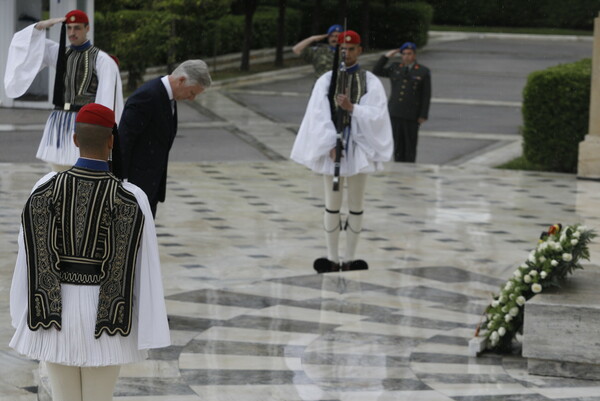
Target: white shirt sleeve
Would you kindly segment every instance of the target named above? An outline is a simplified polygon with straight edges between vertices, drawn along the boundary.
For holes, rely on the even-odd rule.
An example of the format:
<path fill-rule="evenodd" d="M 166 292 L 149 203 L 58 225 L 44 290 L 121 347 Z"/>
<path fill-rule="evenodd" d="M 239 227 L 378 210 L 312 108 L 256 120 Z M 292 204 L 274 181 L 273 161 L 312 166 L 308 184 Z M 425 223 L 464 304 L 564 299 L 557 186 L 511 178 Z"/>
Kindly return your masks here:
<path fill-rule="evenodd" d="M 101 104 L 111 109 L 115 112 L 115 120 L 118 125 L 123 110 L 124 104 L 122 90 L 122 84 L 119 69 L 116 63 L 107 53 L 100 51 L 96 61 L 96 71 L 98 78 L 98 87 L 95 99 L 95 103 Z"/>
<path fill-rule="evenodd" d="M 127 182 L 123 184 L 124 188 L 134 194 L 145 216 L 143 232 L 136 266 L 134 290 L 136 303 L 134 307 L 137 311 L 138 321 L 138 349 L 146 349 L 166 347 L 171 344 L 163 287 L 157 239 L 153 217 L 146 195 L 139 187 Z"/>
<path fill-rule="evenodd" d="M 28 89 L 38 73 L 44 68 L 48 66 L 55 67 L 58 55 L 59 44 L 47 39 L 45 30 L 41 30 L 35 29 L 35 23 L 14 34 L 9 48 L 8 57 L 4 79 L 5 90 L 7 95 L 12 98 L 17 98 L 23 95 Z"/>
<path fill-rule="evenodd" d="M 331 80 L 331 72 L 327 72 L 320 77 L 316 82 L 309 100 L 306 111 L 293 146 L 291 154 L 291 159 L 312 169 L 316 160 L 324 158 L 328 158 L 330 150 L 336 146 L 336 130 L 332 120 L 328 95 L 329 84 Z"/>
<path fill-rule="evenodd" d="M 352 114 L 352 122 L 353 126 L 352 135 L 353 140 L 364 152 L 370 161 L 389 161 L 393 153 L 393 138 L 385 91 L 381 81 L 373 74 L 367 71 L 367 92 L 354 107 Z"/>
<path fill-rule="evenodd" d="M 18 253 L 10 291 L 10 307 L 11 323 L 14 328 L 18 328 L 22 319 L 27 319 L 28 299 L 28 278 L 26 254 L 25 250 L 23 228 L 21 224 L 18 239 Z M 57 173 L 51 172 L 40 179 L 33 187 L 32 192 L 39 186 L 47 181 Z"/>

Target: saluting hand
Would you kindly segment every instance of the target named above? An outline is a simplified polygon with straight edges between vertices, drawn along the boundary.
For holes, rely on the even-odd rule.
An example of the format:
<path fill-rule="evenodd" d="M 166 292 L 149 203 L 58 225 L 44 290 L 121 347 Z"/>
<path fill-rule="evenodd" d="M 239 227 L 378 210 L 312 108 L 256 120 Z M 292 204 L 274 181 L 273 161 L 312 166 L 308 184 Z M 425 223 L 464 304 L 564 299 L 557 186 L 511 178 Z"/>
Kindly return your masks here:
<path fill-rule="evenodd" d="M 66 19 L 65 17 L 62 17 L 58 18 L 54 18 L 42 21 L 36 23 L 35 28 L 39 30 L 43 30 L 51 27 L 56 24 L 64 22 Z"/>
<path fill-rule="evenodd" d="M 390 50 L 384 55 L 388 58 L 390 58 L 392 57 L 401 51 L 397 48 L 395 49 Z"/>

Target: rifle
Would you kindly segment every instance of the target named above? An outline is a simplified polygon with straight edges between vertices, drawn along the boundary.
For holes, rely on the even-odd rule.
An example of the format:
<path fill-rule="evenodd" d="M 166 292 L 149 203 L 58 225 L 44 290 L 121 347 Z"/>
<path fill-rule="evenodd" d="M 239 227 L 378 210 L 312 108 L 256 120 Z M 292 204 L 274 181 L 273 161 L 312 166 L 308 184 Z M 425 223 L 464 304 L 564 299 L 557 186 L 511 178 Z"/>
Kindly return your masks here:
<path fill-rule="evenodd" d="M 336 107 L 335 99 L 336 85 L 339 80 L 343 93 L 346 93 L 348 84 L 348 76 L 345 63 L 346 50 L 338 44 L 334 58 L 334 62 L 328 96 L 330 104 L 332 119 L 336 128 L 336 150 L 334 164 L 333 191 L 339 191 L 340 173 L 340 169 L 342 153 L 344 149 L 344 138 L 349 138 L 350 128 L 350 116 L 348 112 L 340 107 Z M 338 65 L 338 60 L 341 58 Z"/>

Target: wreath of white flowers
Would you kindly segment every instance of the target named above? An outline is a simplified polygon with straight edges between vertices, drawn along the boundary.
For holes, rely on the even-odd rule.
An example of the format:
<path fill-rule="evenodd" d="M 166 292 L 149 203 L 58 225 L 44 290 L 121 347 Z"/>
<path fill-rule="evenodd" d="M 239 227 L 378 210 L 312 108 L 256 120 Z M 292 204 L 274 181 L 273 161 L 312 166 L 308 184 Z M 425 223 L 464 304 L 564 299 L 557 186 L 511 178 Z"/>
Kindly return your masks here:
<path fill-rule="evenodd" d="M 542 233 L 537 247 L 529 253 L 528 259 L 514 271 L 513 275 L 501 288 L 500 292 L 494 296 L 493 300 L 484 313 L 483 320 L 477 328 L 475 336 L 483 335 L 487 340 L 486 348 L 494 351 L 507 352 L 512 348 L 512 342 L 517 333 L 522 333 L 524 304 L 530 298 L 548 288 L 555 287 L 560 287 L 562 281 L 576 269 L 583 269 L 579 263 L 580 259 L 589 260 L 588 243 L 596 236 L 595 232 L 582 225 L 576 225 L 564 227 L 559 224 L 555 224 L 546 232 Z"/>

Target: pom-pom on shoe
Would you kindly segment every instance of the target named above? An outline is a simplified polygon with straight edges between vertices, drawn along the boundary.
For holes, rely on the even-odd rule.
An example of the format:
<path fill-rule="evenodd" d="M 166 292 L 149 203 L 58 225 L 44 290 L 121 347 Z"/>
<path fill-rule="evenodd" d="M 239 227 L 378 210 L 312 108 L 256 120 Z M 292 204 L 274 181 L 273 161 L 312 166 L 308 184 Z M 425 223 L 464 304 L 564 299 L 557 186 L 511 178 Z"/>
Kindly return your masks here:
<path fill-rule="evenodd" d="M 327 259 L 328 258 L 319 258 L 314 261 L 313 266 L 316 271 L 320 274 L 322 273 L 335 272 L 340 270 L 340 265 L 337 263 Z"/>
<path fill-rule="evenodd" d="M 363 270 L 367 270 L 368 266 L 367 262 L 363 260 L 358 259 L 351 261 L 343 262 L 341 266 L 341 270 L 344 271 Z"/>

